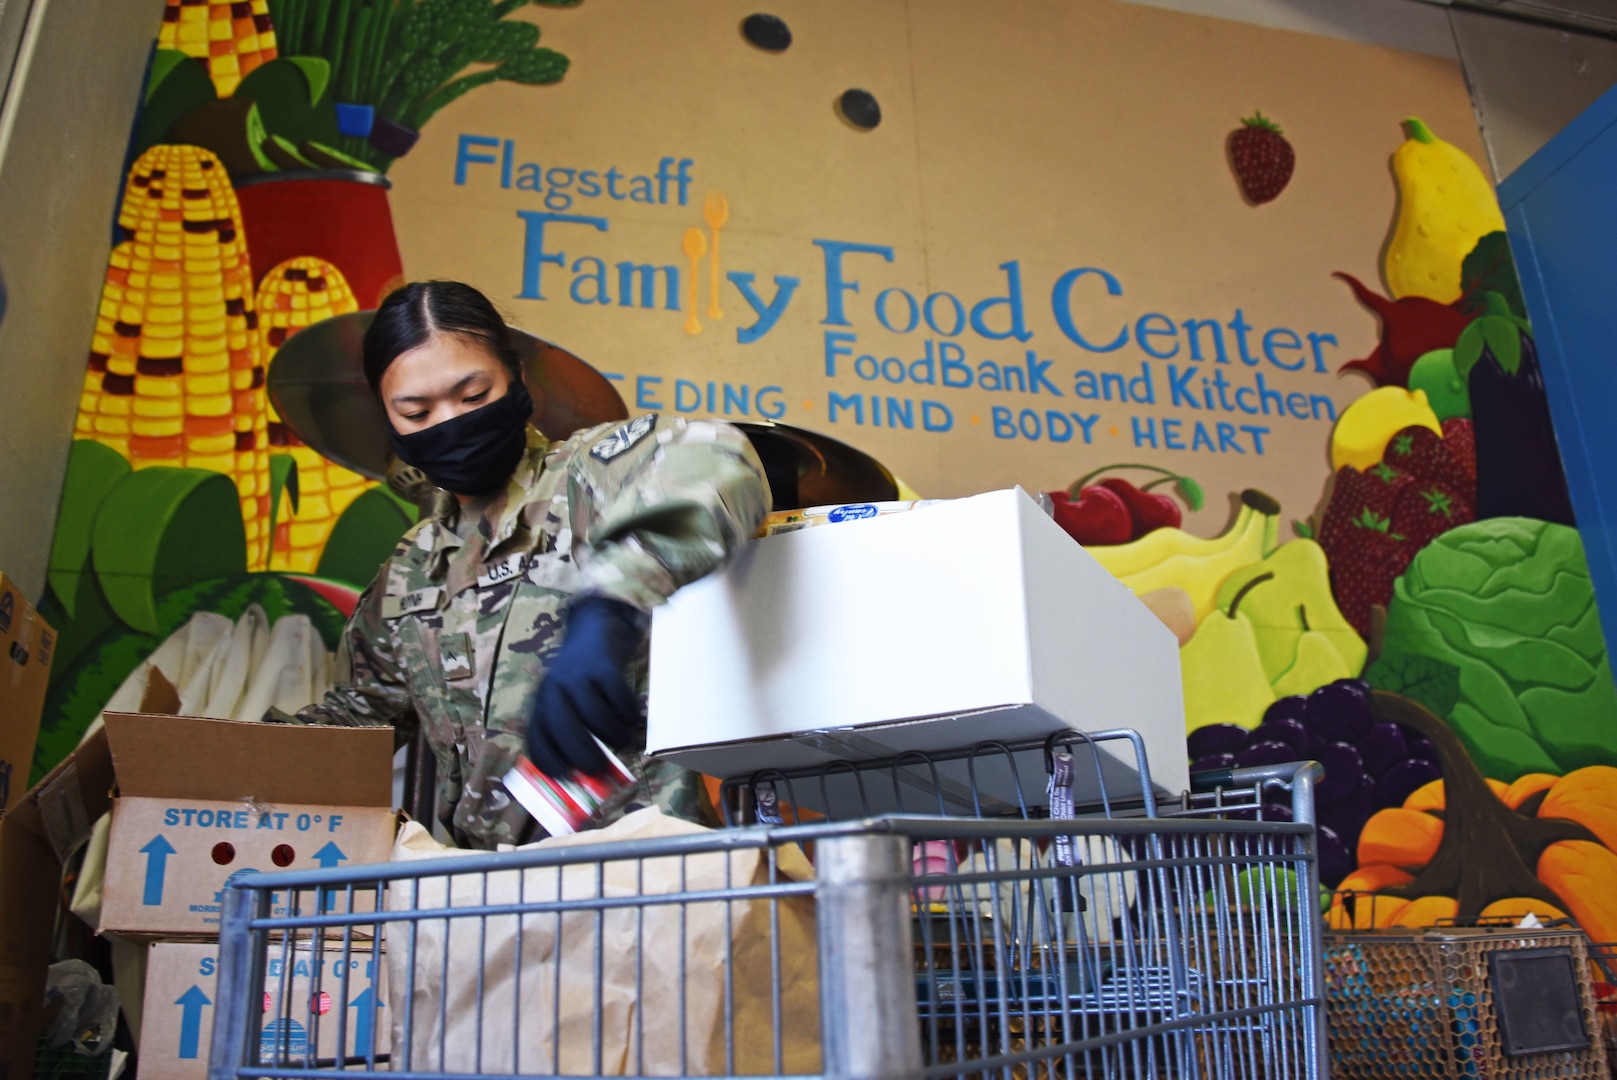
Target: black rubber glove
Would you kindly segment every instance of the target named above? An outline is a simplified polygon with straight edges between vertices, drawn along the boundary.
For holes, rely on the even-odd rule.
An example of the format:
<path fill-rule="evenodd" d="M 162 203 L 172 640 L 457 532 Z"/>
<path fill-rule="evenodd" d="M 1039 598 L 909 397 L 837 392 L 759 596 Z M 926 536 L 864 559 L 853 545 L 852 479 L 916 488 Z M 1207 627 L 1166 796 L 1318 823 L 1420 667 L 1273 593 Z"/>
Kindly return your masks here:
<path fill-rule="evenodd" d="M 637 698 L 627 674 L 645 639 L 648 616 L 628 604 L 599 595 L 587 595 L 572 602 L 565 617 L 563 642 L 551 660 L 535 699 L 528 729 L 528 756 L 545 774 L 562 779 L 572 772 L 595 776 L 606 774 L 609 763 L 592 736 L 615 750 L 629 746 L 636 736 L 640 715 Z"/>

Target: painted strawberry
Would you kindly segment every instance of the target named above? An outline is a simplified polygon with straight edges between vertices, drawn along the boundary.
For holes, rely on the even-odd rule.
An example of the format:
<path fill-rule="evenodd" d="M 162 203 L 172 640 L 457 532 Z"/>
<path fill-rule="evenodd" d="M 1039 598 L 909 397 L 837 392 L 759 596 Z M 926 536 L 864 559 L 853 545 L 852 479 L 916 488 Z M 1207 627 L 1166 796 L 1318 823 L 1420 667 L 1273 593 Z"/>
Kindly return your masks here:
<path fill-rule="evenodd" d="M 1468 480 L 1468 489 L 1474 493 L 1476 482 L 1476 445 L 1471 419 L 1455 417 L 1442 421 L 1441 425 L 1444 433 L 1444 441 L 1455 463 L 1466 473 Z"/>
<path fill-rule="evenodd" d="M 1407 566 L 1414 552 L 1392 523 L 1403 493 L 1418 481 L 1416 477 L 1391 463 L 1390 457 L 1362 472 L 1346 466 L 1339 471 L 1321 526 L 1319 541 L 1326 553 L 1332 581 L 1332 589 L 1343 615 L 1361 635 L 1369 635 L 1371 607 L 1385 607 L 1390 601 L 1395 579 Z"/>
<path fill-rule="evenodd" d="M 1355 521 L 1363 511 L 1368 510 L 1390 520 L 1399 492 L 1414 479 L 1384 461 L 1363 472 L 1346 465 L 1337 472 L 1330 500 L 1320 524 L 1319 541 L 1334 565 L 1339 553 L 1350 545 L 1358 530 Z"/>
<path fill-rule="evenodd" d="M 1391 529 L 1403 536 L 1411 551 L 1417 551 L 1445 532 L 1475 520 L 1474 502 L 1463 493 L 1442 481 L 1422 480 L 1405 486 L 1401 491 L 1391 518 Z"/>
<path fill-rule="evenodd" d="M 1371 609 L 1378 606 L 1385 608 L 1390 601 L 1395 580 L 1407 568 L 1415 549 L 1406 543 L 1406 538 L 1393 530 L 1390 516 L 1365 508 L 1350 521 L 1335 551 L 1327 549 L 1332 589 L 1342 614 L 1361 636 L 1370 636 Z"/>
<path fill-rule="evenodd" d="M 1362 472 L 1346 466 L 1337 472 L 1317 537 L 1328 558 L 1334 595 L 1344 616 L 1362 634 L 1369 634 L 1372 608 L 1389 604 L 1397 578 L 1417 553 L 1440 534 L 1475 520 L 1475 451 L 1468 420 L 1446 422 L 1443 435 L 1421 426 L 1405 427 L 1389 440 L 1381 462 Z"/>
<path fill-rule="evenodd" d="M 1468 469 L 1456 456 L 1459 444 L 1451 445 L 1447 439 L 1426 427 L 1412 426 L 1401 430 L 1390 440 L 1384 453 L 1384 462 L 1416 478 L 1417 482 L 1435 482 L 1452 490 L 1468 505 L 1475 502 L 1474 466 Z"/>
<path fill-rule="evenodd" d="M 1229 135 L 1227 145 L 1230 162 L 1245 198 L 1254 206 L 1274 200 L 1283 190 L 1292 176 L 1295 165 L 1295 152 L 1276 123 L 1257 112 L 1251 117 L 1243 119 L 1242 126 Z"/>

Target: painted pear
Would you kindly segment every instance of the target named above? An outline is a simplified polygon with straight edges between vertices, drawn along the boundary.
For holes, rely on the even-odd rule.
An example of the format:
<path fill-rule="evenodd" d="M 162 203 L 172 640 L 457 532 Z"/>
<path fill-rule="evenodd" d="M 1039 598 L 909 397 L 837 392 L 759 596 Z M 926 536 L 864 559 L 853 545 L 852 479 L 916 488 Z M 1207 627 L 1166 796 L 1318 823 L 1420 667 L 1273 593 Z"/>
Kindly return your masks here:
<path fill-rule="evenodd" d="M 1295 657 L 1291 666 L 1273 681 L 1272 686 L 1277 698 L 1305 694 L 1336 680 L 1358 676 L 1362 664 L 1350 667 L 1336 647 L 1336 642 L 1330 637 L 1318 631 L 1306 631 L 1298 637 Z"/>
<path fill-rule="evenodd" d="M 1330 588 L 1327 557 L 1319 544 L 1306 538 L 1286 543 L 1260 562 L 1236 572 L 1222 586 L 1216 599 L 1221 609 L 1238 608 L 1251 625 L 1266 677 L 1278 696 L 1307 692 L 1336 679 L 1358 675 L 1367 657 L 1367 645 L 1339 611 Z"/>
<path fill-rule="evenodd" d="M 1189 596 L 1198 628 L 1214 609 L 1220 584 L 1239 568 L 1263 559 L 1277 545 L 1279 504 L 1269 495 L 1249 489 L 1241 494 L 1242 506 L 1233 525 L 1221 536 L 1204 540 L 1171 528 L 1156 529 L 1130 544 L 1085 549 L 1135 593 L 1141 596 L 1166 587 L 1179 587 Z"/>
<path fill-rule="evenodd" d="M 1443 304 L 1452 304 L 1462 296 L 1462 262 L 1485 235 L 1506 229 L 1494 189 L 1474 160 L 1457 147 L 1435 136 L 1421 120 L 1410 116 L 1405 122 L 1408 137 L 1393 155 L 1393 168 L 1399 191 L 1399 212 L 1385 257 L 1384 274 L 1392 297 L 1422 296 Z"/>
<path fill-rule="evenodd" d="M 1244 613 L 1215 610 L 1201 621 L 1193 638 L 1180 651 L 1187 732 L 1212 724 L 1235 724 L 1249 729 L 1258 725 L 1275 695 L 1263 667 L 1252 626 Z"/>

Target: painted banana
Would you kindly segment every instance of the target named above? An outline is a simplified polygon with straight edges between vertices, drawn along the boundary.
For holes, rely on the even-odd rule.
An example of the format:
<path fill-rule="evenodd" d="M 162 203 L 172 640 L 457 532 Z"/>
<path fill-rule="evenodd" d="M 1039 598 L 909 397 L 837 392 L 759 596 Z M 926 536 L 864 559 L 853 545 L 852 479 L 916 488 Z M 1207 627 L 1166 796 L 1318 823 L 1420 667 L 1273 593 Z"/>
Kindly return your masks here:
<path fill-rule="evenodd" d="M 1277 538 L 1279 506 L 1274 499 L 1262 492 L 1250 488 L 1241 494 L 1242 507 L 1233 525 L 1220 535 L 1209 538 L 1198 537 L 1178 528 L 1159 528 L 1128 544 L 1085 547 L 1105 568 L 1119 578 L 1131 577 L 1177 556 L 1211 557 L 1238 545 L 1248 519 L 1255 516 L 1265 516 L 1271 519 Z"/>
<path fill-rule="evenodd" d="M 1263 559 L 1278 546 L 1279 505 L 1272 497 L 1251 488 L 1241 494 L 1242 507 L 1233 525 L 1222 535 L 1208 539 L 1196 537 L 1177 529 L 1158 529 L 1129 544 L 1086 549 L 1106 568 L 1139 595 L 1172 585 L 1184 590 L 1189 597 L 1198 623 L 1214 609 L 1219 587 L 1232 572 Z"/>

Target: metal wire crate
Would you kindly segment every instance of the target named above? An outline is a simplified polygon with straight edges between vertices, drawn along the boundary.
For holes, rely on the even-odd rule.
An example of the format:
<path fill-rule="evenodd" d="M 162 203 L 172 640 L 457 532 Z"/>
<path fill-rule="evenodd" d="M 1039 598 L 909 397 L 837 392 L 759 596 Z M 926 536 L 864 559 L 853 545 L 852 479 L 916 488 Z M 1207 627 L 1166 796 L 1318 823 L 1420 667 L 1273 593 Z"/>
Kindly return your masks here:
<path fill-rule="evenodd" d="M 560 845 L 379 866 L 249 876 L 232 884 L 224 906 L 210 1079 L 313 1078 L 383 1070 L 414 1078 L 541 1075 L 925 1077 L 1324 1077 L 1323 995 L 1312 826 L 1221 817 L 1037 819 L 1003 820 L 890 816 L 794 826 L 762 826 L 627 843 Z M 307 1000 L 282 992 L 280 1015 L 263 1015 L 272 957 L 311 948 L 347 955 L 374 940 L 386 944 L 390 993 L 345 962 L 316 969 Z M 1299 800 L 1310 806 L 1311 768 L 1289 778 Z M 925 851 L 948 852 L 935 867 L 916 860 Z M 377 910 L 351 914 L 368 891 Z M 301 1042 L 277 1038 L 297 1023 Z"/>
<path fill-rule="evenodd" d="M 1324 939 L 1332 1075 L 1337 1077 L 1462 1078 L 1606 1078 L 1608 1067 L 1590 969 L 1606 957 L 1593 952 L 1578 930 L 1446 926 L 1427 931 L 1331 932 Z"/>
<path fill-rule="evenodd" d="M 1617 1076 L 1617 943 L 1605 942 L 1591 942 L 1588 946 L 1591 968 L 1592 985 L 1601 1040 L 1604 1044 L 1609 1068 L 1613 1076 Z"/>

